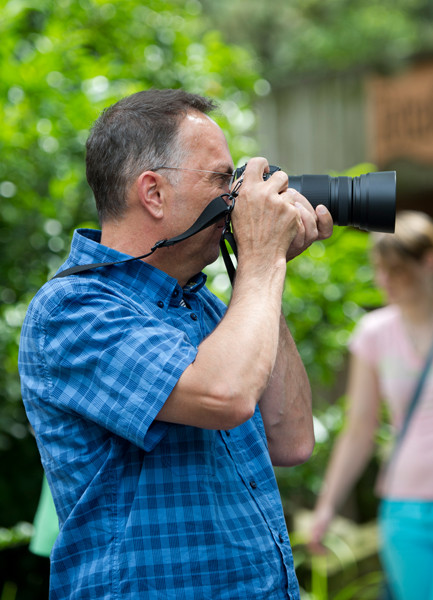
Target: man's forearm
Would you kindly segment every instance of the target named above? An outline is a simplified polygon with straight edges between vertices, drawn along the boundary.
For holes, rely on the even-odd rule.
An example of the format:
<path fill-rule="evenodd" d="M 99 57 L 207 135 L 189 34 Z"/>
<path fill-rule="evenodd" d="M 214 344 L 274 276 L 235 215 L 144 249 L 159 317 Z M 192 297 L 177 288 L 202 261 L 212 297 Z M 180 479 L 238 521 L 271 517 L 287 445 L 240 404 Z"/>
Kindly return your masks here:
<path fill-rule="evenodd" d="M 311 398 L 311 389 L 305 369 L 283 315 L 281 315 L 280 320 L 278 351 L 271 379 L 260 401 L 260 407 L 268 440 L 270 454 L 273 464 L 277 466 L 288 466 L 301 463 L 308 459 L 314 447 L 314 439 Z"/>
<path fill-rule="evenodd" d="M 270 380 L 274 368 L 279 346 L 279 315 L 286 263 L 282 259 L 274 262 L 270 261 L 264 268 L 256 268 L 251 265 L 244 266 L 239 262 L 232 298 L 225 316 L 212 333 L 200 344 L 195 361 L 187 367 L 158 416 L 161 420 L 212 429 L 229 429 L 239 425 L 251 417 Z"/>

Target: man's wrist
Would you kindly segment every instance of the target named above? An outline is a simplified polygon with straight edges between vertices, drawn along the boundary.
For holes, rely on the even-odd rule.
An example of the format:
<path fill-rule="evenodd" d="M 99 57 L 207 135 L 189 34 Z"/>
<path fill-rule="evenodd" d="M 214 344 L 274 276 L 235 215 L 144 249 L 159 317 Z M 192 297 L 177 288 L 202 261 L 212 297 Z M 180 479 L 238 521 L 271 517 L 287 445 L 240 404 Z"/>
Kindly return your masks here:
<path fill-rule="evenodd" d="M 272 260 L 268 257 L 262 255 L 256 259 L 253 257 L 245 257 L 239 256 L 238 261 L 237 271 L 252 282 L 256 280 L 262 284 L 266 282 L 277 282 L 281 279 L 284 280 L 287 266 L 285 256 L 278 257 Z"/>

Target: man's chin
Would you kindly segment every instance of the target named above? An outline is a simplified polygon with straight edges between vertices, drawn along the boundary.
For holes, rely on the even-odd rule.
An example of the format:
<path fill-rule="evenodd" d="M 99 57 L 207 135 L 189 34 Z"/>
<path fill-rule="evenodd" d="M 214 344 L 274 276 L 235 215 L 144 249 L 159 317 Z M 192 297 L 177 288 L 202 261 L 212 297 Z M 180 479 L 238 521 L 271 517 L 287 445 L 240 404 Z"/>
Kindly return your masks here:
<path fill-rule="evenodd" d="M 210 242 L 208 246 L 204 249 L 200 258 L 203 260 L 204 266 L 208 266 L 217 260 L 220 254 L 220 250 L 219 241 L 215 243 L 215 239 Z"/>

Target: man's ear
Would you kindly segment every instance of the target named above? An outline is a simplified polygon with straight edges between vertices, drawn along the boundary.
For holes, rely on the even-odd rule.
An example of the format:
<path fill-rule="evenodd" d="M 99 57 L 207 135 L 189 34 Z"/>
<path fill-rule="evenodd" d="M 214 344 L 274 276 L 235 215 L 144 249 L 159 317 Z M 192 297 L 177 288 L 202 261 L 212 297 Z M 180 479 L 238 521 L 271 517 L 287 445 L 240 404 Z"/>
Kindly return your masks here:
<path fill-rule="evenodd" d="M 161 219 L 164 214 L 164 210 L 166 187 L 166 181 L 159 174 L 152 171 L 145 171 L 138 176 L 136 183 L 136 187 L 139 203 L 154 219 Z"/>

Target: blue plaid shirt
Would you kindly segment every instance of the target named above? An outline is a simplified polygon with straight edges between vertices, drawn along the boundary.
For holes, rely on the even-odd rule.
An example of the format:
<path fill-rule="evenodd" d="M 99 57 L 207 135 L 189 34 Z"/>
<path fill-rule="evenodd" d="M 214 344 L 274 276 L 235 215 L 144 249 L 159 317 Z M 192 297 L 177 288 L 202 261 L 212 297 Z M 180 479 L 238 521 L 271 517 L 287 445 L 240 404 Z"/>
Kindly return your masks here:
<path fill-rule="evenodd" d="M 230 431 L 207 430 L 154 420 L 185 368 L 194 361 L 200 342 L 217 326 L 226 307 L 207 290 L 203 273 L 183 290 L 173 278 L 139 260 L 47 282 L 33 299 L 23 325 L 19 361 L 25 407 L 34 431 L 59 518 L 60 533 L 51 555 L 51 600 L 226 599 L 299 599 L 299 593 L 287 531 L 259 409 L 248 422 Z M 100 232 L 81 229 L 75 233 L 70 256 L 64 266 L 118 260 L 127 257 L 99 244 Z"/>

